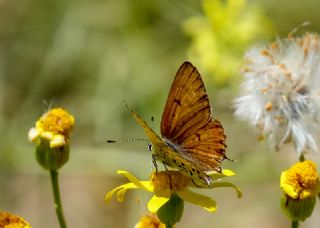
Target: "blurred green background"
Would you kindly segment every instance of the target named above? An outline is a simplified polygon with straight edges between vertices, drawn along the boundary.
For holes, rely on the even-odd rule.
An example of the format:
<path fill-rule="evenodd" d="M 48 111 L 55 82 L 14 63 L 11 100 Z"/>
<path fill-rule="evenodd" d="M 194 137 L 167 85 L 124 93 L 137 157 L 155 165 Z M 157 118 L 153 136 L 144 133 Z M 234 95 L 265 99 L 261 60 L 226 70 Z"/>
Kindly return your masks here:
<path fill-rule="evenodd" d="M 287 37 L 292 30 L 306 21 L 312 22 L 308 27 L 299 29 L 298 34 L 307 31 L 320 31 L 319 0 L 282 0 L 233 1 L 235 8 L 228 12 L 228 1 L 219 1 L 222 8 L 207 6 L 218 1 L 197 1 L 143 0 L 139 1 L 121 0 L 62 1 L 54 0 L 2 0 L 0 6 L 0 209 L 21 215 L 35 227 L 58 227 L 55 215 L 48 173 L 38 166 L 34 156 L 34 146 L 28 142 L 27 133 L 39 117 L 49 106 L 65 108 L 75 116 L 76 123 L 72 136 L 71 160 L 60 170 L 62 198 L 68 227 L 132 227 L 146 211 L 145 204 L 150 195 L 143 192 L 129 192 L 124 203 L 113 200 L 108 206 L 104 202 L 104 196 L 109 190 L 127 181 L 116 173 L 117 169 L 128 170 L 144 180 L 153 167 L 147 146 L 144 142 L 113 144 L 104 143 L 108 139 L 145 138 L 143 132 L 125 108 L 123 99 L 148 122 L 154 115 L 154 127 L 158 132 L 163 108 L 174 76 L 181 63 L 187 59 L 192 61 L 202 73 L 215 115 L 222 123 L 227 134 L 228 156 L 237 162 L 224 161 L 223 167 L 234 170 L 238 176 L 228 179 L 242 188 L 244 197 L 238 200 L 232 190 L 201 191 L 216 199 L 219 211 L 212 214 L 187 203 L 184 215 L 177 227 L 289 227 L 290 223 L 281 213 L 279 203 L 281 193 L 279 187 L 279 176 L 282 170 L 287 168 L 298 159 L 289 146 L 278 152 L 271 151 L 267 142 L 257 142 L 256 137 L 247 124 L 236 119 L 233 114 L 232 101 L 236 97 L 241 78 L 238 72 L 244 52 L 249 46 L 267 43 L 278 37 Z M 301 227 L 319 227 L 319 202 L 313 214 Z M 215 38 L 214 42 L 209 39 L 203 40 L 202 33 Z M 319 163 L 319 154 L 307 156 Z"/>

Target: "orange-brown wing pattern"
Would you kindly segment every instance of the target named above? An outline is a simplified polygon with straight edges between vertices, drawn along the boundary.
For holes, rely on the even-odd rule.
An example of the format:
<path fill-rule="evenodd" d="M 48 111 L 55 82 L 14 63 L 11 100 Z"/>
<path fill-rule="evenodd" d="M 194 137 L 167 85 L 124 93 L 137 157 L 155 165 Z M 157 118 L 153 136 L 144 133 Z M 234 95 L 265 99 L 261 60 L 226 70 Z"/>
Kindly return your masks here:
<path fill-rule="evenodd" d="M 183 138 L 185 137 L 185 132 L 206 124 L 211 116 L 209 103 L 207 94 L 206 93 L 203 82 L 198 71 L 191 63 L 185 61 L 179 69 L 174 80 L 163 112 L 161 124 L 161 135 L 175 143 L 181 143 Z"/>
<path fill-rule="evenodd" d="M 184 156 L 191 158 L 197 161 L 205 171 L 215 170 L 216 171 L 221 171 L 220 165 L 222 161 L 225 157 L 225 150 L 226 150 L 224 130 L 219 121 L 215 120 L 210 120 L 207 124 L 200 128 L 195 132 L 191 134 L 182 142 L 181 147 L 181 151 Z"/>
<path fill-rule="evenodd" d="M 169 141 L 177 146 L 179 153 L 188 159 L 200 163 L 204 170 L 219 170 L 221 162 L 225 156 L 225 137 L 223 129 L 220 123 L 216 120 L 212 119 L 209 101 L 202 79 L 197 69 L 190 62 L 184 62 L 179 69 L 173 82 L 162 117 L 161 124 L 161 134 L 164 139 Z"/>

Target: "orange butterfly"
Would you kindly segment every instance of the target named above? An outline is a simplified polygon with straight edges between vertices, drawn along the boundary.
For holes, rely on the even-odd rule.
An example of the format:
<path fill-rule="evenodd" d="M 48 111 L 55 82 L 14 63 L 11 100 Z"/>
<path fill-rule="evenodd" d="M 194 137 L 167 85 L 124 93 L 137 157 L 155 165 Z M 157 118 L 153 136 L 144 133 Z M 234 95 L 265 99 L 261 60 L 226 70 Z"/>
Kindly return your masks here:
<path fill-rule="evenodd" d="M 189 62 L 184 62 L 179 69 L 176 75 L 169 93 L 162 117 L 161 124 L 161 134 L 162 138 L 155 133 L 140 116 L 133 111 L 129 109 L 131 113 L 144 130 L 152 144 L 153 162 L 156 159 L 173 168 L 176 168 L 185 174 L 191 177 L 194 183 L 198 186 L 210 186 L 212 179 L 208 174 L 213 171 L 221 172 L 221 162 L 226 158 L 225 153 L 226 148 L 225 139 L 226 137 L 223 128 L 218 120 L 213 119 L 208 97 L 201 76 L 196 68 Z"/>

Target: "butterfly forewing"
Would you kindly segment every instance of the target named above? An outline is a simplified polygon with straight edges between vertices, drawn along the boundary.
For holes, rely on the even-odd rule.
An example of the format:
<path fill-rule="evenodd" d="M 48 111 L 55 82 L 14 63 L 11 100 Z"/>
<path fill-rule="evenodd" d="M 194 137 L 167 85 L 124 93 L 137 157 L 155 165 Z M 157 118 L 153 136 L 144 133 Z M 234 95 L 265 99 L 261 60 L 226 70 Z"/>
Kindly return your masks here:
<path fill-rule="evenodd" d="M 210 108 L 208 100 L 201 77 L 195 67 L 186 61 L 179 69 L 173 82 L 162 117 L 161 126 L 161 135 L 173 141 L 179 141 L 179 137 L 183 136 L 184 131 L 188 129 L 194 129 L 191 127 L 204 125 L 210 117 Z M 202 115 L 198 115 L 199 110 Z"/>
<path fill-rule="evenodd" d="M 197 69 L 190 62 L 185 62 L 179 69 L 173 83 L 166 103 L 161 122 L 161 134 L 164 139 L 177 146 L 179 153 L 188 160 L 193 160 L 196 164 L 201 166 L 205 170 L 220 170 L 220 164 L 225 156 L 225 137 L 223 129 L 219 121 L 212 119 L 209 101 L 202 79 Z"/>

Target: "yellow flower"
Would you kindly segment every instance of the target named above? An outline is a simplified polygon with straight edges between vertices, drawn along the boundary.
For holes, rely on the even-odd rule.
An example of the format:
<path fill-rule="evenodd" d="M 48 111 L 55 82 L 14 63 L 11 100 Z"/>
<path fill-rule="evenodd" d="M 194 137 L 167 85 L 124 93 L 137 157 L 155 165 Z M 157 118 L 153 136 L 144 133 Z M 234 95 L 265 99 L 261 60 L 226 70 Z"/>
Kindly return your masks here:
<path fill-rule="evenodd" d="M 36 123 L 35 128 L 30 128 L 28 136 L 30 141 L 37 143 L 38 139 L 40 138 L 48 140 L 51 148 L 64 146 L 68 142 L 70 135 L 71 130 L 74 124 L 74 117 L 68 113 L 68 112 L 61 108 L 56 108 L 50 110 L 41 116 L 41 117 Z"/>
<path fill-rule="evenodd" d="M 282 172 L 280 180 L 280 186 L 286 195 L 290 196 L 293 199 L 305 199 L 311 197 L 313 197 L 319 193 L 320 187 L 319 178 L 316 166 L 311 160 L 307 160 L 302 162 L 297 163 L 287 170 Z"/>
<path fill-rule="evenodd" d="M 162 223 L 161 222 L 157 216 L 157 215 L 152 213 L 148 213 L 148 214 L 142 216 L 140 220 L 135 226 L 134 228 L 166 228 L 166 225 Z"/>
<path fill-rule="evenodd" d="M 211 74 L 214 78 L 216 84 L 221 85 L 230 84 L 235 78 L 239 76 L 239 72 L 243 51 L 251 44 L 259 38 L 271 36 L 271 28 L 269 20 L 265 18 L 261 11 L 256 6 L 248 5 L 246 0 L 203 0 L 203 6 L 204 16 L 197 16 L 189 18 L 184 24 L 184 29 L 192 40 L 188 55 L 204 72 Z"/>
<path fill-rule="evenodd" d="M 50 110 L 41 116 L 39 120 L 36 122 L 35 127 L 30 129 L 28 135 L 30 141 L 36 143 L 36 157 L 39 164 L 44 168 L 50 170 L 57 169 L 67 162 L 69 158 L 69 142 L 70 134 L 74 124 L 74 117 L 62 108 L 56 108 Z"/>
<path fill-rule="evenodd" d="M 310 159 L 305 161 L 296 163 L 289 169 L 283 172 L 282 173 L 280 179 L 280 186 L 284 193 L 281 198 L 280 202 L 281 208 L 283 212 L 290 220 L 295 221 L 303 221 L 309 217 L 310 217 L 314 209 L 316 202 L 316 196 L 319 192 L 320 188 L 319 177 L 317 171 L 316 166 Z"/>
<path fill-rule="evenodd" d="M 1 212 L 0 210 L 0 227 L 3 228 L 31 228 L 30 224 L 26 222 L 23 218 L 6 212 Z"/>
<path fill-rule="evenodd" d="M 105 201 L 106 199 L 107 204 L 115 193 L 119 202 L 124 201 L 124 195 L 128 189 L 141 189 L 150 192 L 155 193 L 149 201 L 147 206 L 150 212 L 156 213 L 160 207 L 164 205 L 170 198 L 173 193 L 180 197 L 182 200 L 190 202 L 196 205 L 200 206 L 204 209 L 210 212 L 214 212 L 217 208 L 216 203 L 213 199 L 204 195 L 199 194 L 189 190 L 189 186 L 190 187 L 198 188 L 193 183 L 191 178 L 178 171 L 171 170 L 169 171 L 162 171 L 157 173 L 153 172 L 150 177 L 150 181 L 141 181 L 127 171 L 123 171 L 119 170 L 117 173 L 125 176 L 130 182 L 117 187 L 109 192 L 106 196 Z M 237 193 L 239 198 L 243 195 L 238 188 L 231 183 L 218 181 L 218 179 L 229 176 L 235 175 L 231 170 L 225 170 L 221 173 L 214 173 L 210 174 L 213 180 L 217 180 L 217 182 L 213 182 L 210 186 L 210 188 L 223 187 L 231 187 L 235 189 Z"/>

